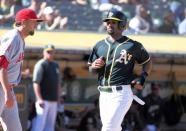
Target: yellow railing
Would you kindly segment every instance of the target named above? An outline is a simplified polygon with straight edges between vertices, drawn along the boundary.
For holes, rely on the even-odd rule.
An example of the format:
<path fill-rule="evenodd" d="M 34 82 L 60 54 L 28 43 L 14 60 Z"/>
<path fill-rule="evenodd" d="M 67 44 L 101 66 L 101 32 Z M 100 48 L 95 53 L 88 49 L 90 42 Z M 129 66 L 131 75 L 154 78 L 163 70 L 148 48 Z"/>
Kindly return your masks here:
<path fill-rule="evenodd" d="M 34 36 L 33 36 L 26 38 L 26 47 L 42 47 L 46 44 L 52 43 L 57 47 L 55 48 L 68 49 L 85 49 L 83 50 L 91 49 L 96 42 L 106 37 L 106 34 L 95 33 L 79 32 L 53 32 L 41 31 L 37 31 Z M 186 37 L 182 36 L 170 35 L 163 35 L 157 34 L 159 35 L 129 35 L 129 37 L 142 43 L 147 50 L 151 52 L 176 53 L 186 53 Z M 8 30 L 0 30 L 0 36 L 7 31 Z"/>

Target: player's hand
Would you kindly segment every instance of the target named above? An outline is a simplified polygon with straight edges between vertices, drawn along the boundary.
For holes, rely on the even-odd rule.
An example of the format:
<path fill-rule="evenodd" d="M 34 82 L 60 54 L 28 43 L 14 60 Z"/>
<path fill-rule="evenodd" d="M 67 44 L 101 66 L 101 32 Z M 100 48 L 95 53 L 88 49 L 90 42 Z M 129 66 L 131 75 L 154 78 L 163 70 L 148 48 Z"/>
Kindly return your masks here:
<path fill-rule="evenodd" d="M 137 79 L 136 79 L 132 81 L 131 84 L 134 88 L 138 90 L 142 90 L 143 88 L 143 87 Z"/>
<path fill-rule="evenodd" d="M 42 108 L 44 108 L 45 104 L 44 106 L 44 101 L 40 99 L 38 101 L 37 99 L 37 104 Z"/>
<path fill-rule="evenodd" d="M 13 107 L 14 103 L 14 100 L 13 95 L 11 91 L 11 89 L 8 89 L 5 93 L 5 102 L 7 107 L 9 108 Z"/>
<path fill-rule="evenodd" d="M 146 78 L 148 75 L 148 73 L 146 72 L 142 72 L 140 76 L 132 81 L 131 84 L 131 86 L 137 88 L 135 89 L 142 90 L 143 88 L 143 86 L 146 80 Z"/>
<path fill-rule="evenodd" d="M 101 56 L 101 57 L 97 59 L 92 63 L 92 67 L 93 69 L 97 69 L 101 68 L 105 65 L 105 61 L 103 56 Z"/>

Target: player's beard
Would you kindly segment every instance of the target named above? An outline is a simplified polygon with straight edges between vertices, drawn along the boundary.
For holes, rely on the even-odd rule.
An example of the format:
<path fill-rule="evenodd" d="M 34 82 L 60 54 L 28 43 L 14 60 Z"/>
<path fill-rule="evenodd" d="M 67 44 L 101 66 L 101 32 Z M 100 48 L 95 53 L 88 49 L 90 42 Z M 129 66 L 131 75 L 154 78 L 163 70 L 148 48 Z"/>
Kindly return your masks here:
<path fill-rule="evenodd" d="M 34 31 L 31 31 L 30 30 L 29 35 L 33 36 L 34 35 Z"/>
<path fill-rule="evenodd" d="M 107 29 L 107 33 L 110 35 L 113 35 L 114 34 L 114 30 L 112 29 Z"/>

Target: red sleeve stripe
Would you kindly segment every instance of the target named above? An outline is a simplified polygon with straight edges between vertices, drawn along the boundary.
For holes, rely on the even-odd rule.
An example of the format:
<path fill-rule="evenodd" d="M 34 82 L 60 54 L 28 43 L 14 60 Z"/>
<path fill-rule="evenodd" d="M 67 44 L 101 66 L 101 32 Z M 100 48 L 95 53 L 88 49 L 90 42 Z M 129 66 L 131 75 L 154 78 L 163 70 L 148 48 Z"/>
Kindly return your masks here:
<path fill-rule="evenodd" d="M 0 55 L 0 67 L 6 69 L 8 68 L 9 63 L 7 59 L 3 54 L 1 57 Z"/>

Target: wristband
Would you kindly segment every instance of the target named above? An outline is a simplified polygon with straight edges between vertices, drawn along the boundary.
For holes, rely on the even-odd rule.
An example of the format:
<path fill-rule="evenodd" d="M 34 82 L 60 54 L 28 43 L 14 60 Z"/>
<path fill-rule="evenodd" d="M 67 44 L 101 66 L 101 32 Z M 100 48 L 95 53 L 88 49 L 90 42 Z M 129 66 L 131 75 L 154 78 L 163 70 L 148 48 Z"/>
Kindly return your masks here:
<path fill-rule="evenodd" d="M 143 86 L 146 80 L 146 78 L 148 75 L 148 73 L 144 71 L 144 72 L 141 73 L 140 78 L 138 82 Z"/>
<path fill-rule="evenodd" d="M 145 77 L 145 79 L 148 75 L 149 74 L 145 71 L 144 70 L 141 74 L 141 76 Z"/>

